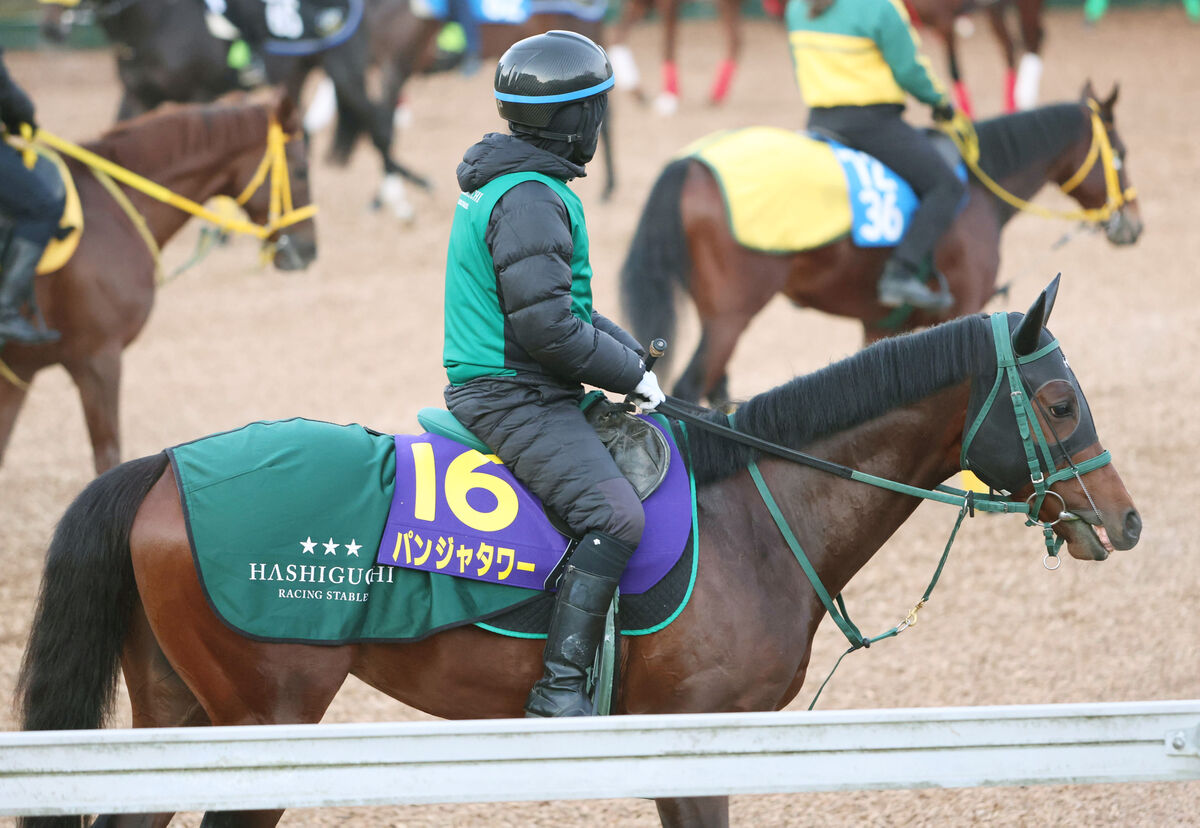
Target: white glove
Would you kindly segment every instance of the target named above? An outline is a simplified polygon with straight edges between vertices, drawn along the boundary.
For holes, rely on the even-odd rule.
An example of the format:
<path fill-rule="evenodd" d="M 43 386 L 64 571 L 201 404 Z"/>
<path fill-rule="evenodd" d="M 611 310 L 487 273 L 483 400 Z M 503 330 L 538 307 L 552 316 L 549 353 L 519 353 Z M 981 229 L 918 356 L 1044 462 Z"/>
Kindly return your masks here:
<path fill-rule="evenodd" d="M 652 411 L 661 403 L 665 401 L 666 395 L 662 392 L 654 372 L 647 370 L 633 392 L 634 396 L 646 401 L 638 406 L 644 411 Z"/>

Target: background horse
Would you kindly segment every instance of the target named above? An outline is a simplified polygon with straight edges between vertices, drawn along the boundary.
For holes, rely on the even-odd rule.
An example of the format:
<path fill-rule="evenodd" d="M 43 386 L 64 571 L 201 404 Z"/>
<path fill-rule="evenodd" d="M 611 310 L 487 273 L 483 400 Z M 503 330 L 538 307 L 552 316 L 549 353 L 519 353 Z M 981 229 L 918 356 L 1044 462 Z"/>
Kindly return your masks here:
<path fill-rule="evenodd" d="M 124 464 L 94 481 L 63 515 L 48 553 L 39 602 L 19 680 L 22 727 L 28 731 L 102 727 L 122 667 L 137 727 L 317 722 L 349 674 L 409 705 L 444 718 L 519 717 L 529 688 L 541 672 L 541 642 L 495 635 L 472 625 L 457 627 L 417 642 L 321 646 L 253 640 L 233 632 L 212 613 L 197 577 L 176 485 L 164 452 Z M 836 594 L 916 509 L 917 499 L 753 452 L 698 428 L 688 428 L 696 482 L 700 557 L 690 600 L 676 620 L 656 633 L 622 640 L 617 713 L 778 710 L 794 699 L 804 683 L 816 629 L 826 610 L 755 493 L 745 467 L 754 458 L 828 593 Z M 997 354 L 1009 337 L 1018 356 L 1047 348 L 1020 382 L 1038 404 L 1037 422 L 1056 448 L 1054 466 L 1104 457 L 1082 391 L 1043 324 L 1050 305 L 1045 291 L 1028 314 L 961 319 L 918 334 L 887 340 L 808 377 L 799 378 L 748 401 L 738 413 L 740 430 L 841 463 L 866 462 L 862 471 L 921 487 L 934 487 L 958 469 L 967 412 L 983 403 L 999 374 Z M 1142 522 L 1114 466 L 1091 464 L 1057 482 L 1037 513 L 1081 560 L 1102 560 L 1113 550 L 1134 547 Z M 663 799 L 657 805 L 664 826 L 728 825 L 727 797 Z M 1014 418 L 1000 420 L 971 462 L 1013 461 L 1030 477 Z M 269 826 L 278 821 L 281 811 L 223 814 L 222 825 Z M 69 818 L 26 819 L 26 827 L 64 825 Z M 165 813 L 138 824 L 166 825 Z"/>
<path fill-rule="evenodd" d="M 987 14 L 990 27 L 1003 53 L 1006 65 L 1005 86 L 1005 112 L 1032 109 L 1037 103 L 1041 72 L 1040 54 L 1044 33 L 1042 22 L 1043 0 L 996 0 L 981 2 L 973 0 L 905 0 L 914 24 L 932 29 L 944 43 L 949 73 L 958 106 L 969 115 L 973 115 L 972 100 L 962 75 L 958 55 L 958 37 L 956 22 L 959 18 L 975 10 L 983 9 Z M 1020 37 L 1020 62 L 1015 39 L 1008 25 L 1008 11 L 1015 7 L 1017 20 L 1016 34 Z"/>
<path fill-rule="evenodd" d="M 80 163 L 67 159 L 82 205 L 85 226 L 76 252 L 62 268 L 36 280 L 37 301 L 50 326 L 63 334 L 58 343 L 33 346 L 10 342 L 0 350 L 0 357 L 26 386 L 41 369 L 59 363 L 65 368 L 79 390 L 98 474 L 120 463 L 118 406 L 122 350 L 136 338 L 150 314 L 156 286 L 157 251 L 151 251 L 133 220 L 94 175 Z M 275 121 L 289 134 L 299 131 L 299 118 L 289 97 L 277 94 L 268 103 L 229 102 L 168 108 L 121 124 L 85 148 L 200 204 L 217 195 L 238 197 L 252 180 L 266 152 L 269 125 Z M 306 266 L 316 255 L 315 228 L 310 218 L 269 237 L 277 243 L 274 265 L 286 271 Z M 189 214 L 137 192 L 127 194 L 159 248 L 189 220 Z M 295 206 L 309 204 L 305 141 L 295 140 L 286 144 L 287 166 Z M 0 378 L 0 459 L 28 390 Z M 266 224 L 270 210 L 269 186 L 260 186 L 243 206 L 253 222 Z"/>
<path fill-rule="evenodd" d="M 949 72 L 959 105 L 969 114 L 973 113 L 971 99 L 961 74 L 955 25 L 958 18 L 981 8 L 986 10 L 991 28 L 1005 56 L 1008 69 L 1006 76 L 1006 111 L 1031 108 L 1036 104 L 1040 70 L 1040 51 L 1043 33 L 1041 21 L 1043 0 L 999 0 L 979 2 L 972 0 L 904 0 L 915 25 L 930 27 L 945 44 Z M 614 30 L 612 54 L 617 73 L 618 87 L 631 90 L 639 100 L 644 99 L 638 67 L 627 45 L 631 29 L 655 10 L 661 23 L 661 91 L 654 104 L 660 114 L 673 114 L 678 107 L 679 93 L 677 50 L 680 10 L 686 0 L 631 0 L 624 5 Z M 724 37 L 724 49 L 707 97 L 709 105 L 718 105 L 725 100 L 736 71 L 742 44 L 740 17 L 742 10 L 742 0 L 713 0 Z M 1016 49 L 1006 19 L 1007 7 L 1016 6 L 1022 50 L 1019 76 Z M 763 7 L 769 17 L 782 18 L 784 11 L 784 0 L 764 0 Z"/>
<path fill-rule="evenodd" d="M 230 43 L 212 35 L 206 25 L 204 0 L 82 0 L 86 4 L 90 2 L 96 18 L 114 48 L 123 94 L 116 118 L 122 120 L 150 110 L 165 102 L 206 102 L 242 88 L 238 73 L 227 64 Z M 409 219 L 413 211 L 405 196 L 402 178 L 427 188 L 428 182 L 392 158 L 393 131 L 392 110 L 372 100 L 367 90 L 368 27 L 362 23 L 347 40 L 324 51 L 308 56 L 263 55 L 268 83 L 282 86 L 299 103 L 305 80 L 314 69 L 321 68 L 336 88 L 339 119 L 345 122 L 330 150 L 330 158 L 339 165 L 346 163 L 358 137 L 365 132 L 380 157 L 384 178 L 377 200 L 389 206 L 399 218 Z M 66 24 L 62 5 L 50 5 L 43 18 L 43 34 L 52 39 L 61 39 Z"/>
<path fill-rule="evenodd" d="M 723 194 L 708 168 L 700 161 L 684 157 L 667 165 L 648 198 L 621 274 L 621 301 L 632 332 L 641 342 L 660 336 L 671 340 L 676 321 L 675 288 L 684 288 L 693 300 L 700 320 L 700 340 L 692 360 L 675 385 L 674 395 L 690 400 L 706 398 L 720 406 L 728 401 L 726 366 L 744 329 L 775 294 L 782 292 L 795 304 L 862 321 L 866 342 L 936 322 L 943 317 L 915 311 L 900 319 L 877 301 L 876 283 L 891 248 L 857 248 L 848 236 L 818 248 L 787 254 L 762 253 L 740 246 L 732 237 Z M 1047 182 L 1069 183 L 1091 163 L 1085 177 L 1071 188 L 1070 196 L 1086 209 L 1112 204 L 1103 164 L 1088 155 L 1095 139 L 1089 102 L 1094 97 L 1090 82 L 1083 91 L 1085 103 L 1055 105 L 979 123 L 980 166 L 1008 192 L 1023 200 L 1031 199 Z M 955 301 L 947 316 L 978 312 L 995 294 L 1001 233 L 1017 210 L 972 178 L 966 204 L 936 249 L 936 264 L 948 280 Z M 1119 204 L 1104 228 L 1110 242 L 1119 246 L 1134 243 L 1143 229 L 1136 201 Z M 1122 195 L 1128 186 L 1124 146 L 1112 120 L 1117 89 L 1099 104 L 1100 119 L 1114 153 L 1114 164 Z"/>

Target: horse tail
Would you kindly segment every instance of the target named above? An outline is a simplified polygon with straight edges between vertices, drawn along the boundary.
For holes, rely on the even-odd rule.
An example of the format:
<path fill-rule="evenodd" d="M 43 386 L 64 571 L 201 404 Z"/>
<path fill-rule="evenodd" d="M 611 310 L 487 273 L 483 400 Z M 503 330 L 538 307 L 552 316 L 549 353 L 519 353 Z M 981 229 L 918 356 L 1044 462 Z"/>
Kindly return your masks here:
<path fill-rule="evenodd" d="M 17 682 L 17 702 L 23 730 L 92 729 L 102 727 L 113 706 L 118 680 L 120 659 L 131 610 L 137 595 L 129 545 L 130 533 L 138 508 L 167 465 L 167 454 L 161 453 L 121 464 L 94 480 L 74 501 L 59 521 L 47 554 L 35 616 Z M 25 826 L 56 826 L 54 821 L 25 820 Z"/>
<path fill-rule="evenodd" d="M 681 196 L 690 160 L 683 157 L 668 164 L 657 179 L 646 202 L 620 276 L 620 288 L 622 307 L 632 333 L 642 344 L 656 337 L 672 338 L 676 323 L 675 288 L 687 286 L 691 263 L 680 208 Z"/>

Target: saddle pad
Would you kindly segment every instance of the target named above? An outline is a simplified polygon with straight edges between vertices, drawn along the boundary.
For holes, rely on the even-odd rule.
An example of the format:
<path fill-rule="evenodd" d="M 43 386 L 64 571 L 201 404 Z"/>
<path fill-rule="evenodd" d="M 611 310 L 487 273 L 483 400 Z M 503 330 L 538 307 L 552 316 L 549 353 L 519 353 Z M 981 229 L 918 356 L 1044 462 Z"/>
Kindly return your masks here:
<path fill-rule="evenodd" d="M 438 434 L 428 433 L 416 436 L 396 435 L 394 496 L 376 558 L 377 563 L 542 590 L 551 584 L 571 540 L 552 525 L 540 501 L 494 457 Z M 622 591 L 629 594 L 642 593 L 664 576 L 679 559 L 690 531 L 691 494 L 688 472 L 674 440 L 667 434 L 672 457 L 663 483 L 643 503 L 647 526 L 619 584 Z M 664 426 L 655 418 L 641 417 L 666 434 Z"/>
<path fill-rule="evenodd" d="M 342 426 L 299 418 L 272 422 L 260 422 L 168 449 L 181 497 L 196 569 L 211 608 L 230 628 L 259 640 L 336 644 L 360 641 L 407 641 L 494 615 L 539 595 L 528 590 L 373 563 L 391 500 L 395 474 L 394 439 L 357 425 Z"/>
<path fill-rule="evenodd" d="M 894 247 L 903 236 L 920 201 L 907 182 L 876 158 L 827 138 L 770 127 L 751 127 L 718 133 L 695 143 L 683 153 L 703 162 L 712 171 L 724 195 L 732 233 L 739 244 L 755 250 L 774 253 L 802 251 L 822 246 L 850 233 L 855 244 L 861 247 Z"/>
<path fill-rule="evenodd" d="M 477 21 L 484 23 L 521 24 L 526 23 L 531 14 L 531 0 L 469 0 L 472 12 Z M 449 0 L 411 0 L 410 7 L 414 15 L 420 18 L 442 20 L 449 19 Z"/>
<path fill-rule="evenodd" d="M 78 247 L 84 226 L 84 219 L 80 200 L 74 179 L 61 155 L 51 148 L 35 142 L 30 146 L 37 155 L 34 171 L 40 181 L 54 193 L 62 195 L 65 204 L 59 227 L 70 231 L 61 239 L 52 238 L 39 261 L 36 271 L 39 275 L 55 271 L 63 267 L 70 259 Z M 8 142 L 20 152 L 25 148 L 25 142 L 9 135 Z"/>
<path fill-rule="evenodd" d="M 830 146 L 794 132 L 780 128 L 758 126 L 724 131 L 703 138 L 683 150 L 681 155 L 703 162 L 713 174 L 723 194 L 731 231 L 736 241 L 744 247 L 768 253 L 794 252 L 822 246 L 850 233 L 852 214 L 846 192 L 846 177 Z"/>
<path fill-rule="evenodd" d="M 238 22 L 243 22 L 249 32 L 258 33 L 263 40 L 263 49 L 270 54 L 288 56 L 310 56 L 340 45 L 354 35 L 362 21 L 365 0 L 302 0 L 298 2 L 278 2 L 263 0 L 263 3 L 249 3 L 240 7 L 242 14 L 256 15 L 255 19 L 238 18 Z M 211 34 L 221 40 L 234 40 L 242 35 L 233 19 L 228 16 L 226 0 L 204 0 L 206 8 L 206 24 Z"/>
<path fill-rule="evenodd" d="M 360 641 L 395 642 L 417 640 L 444 629 L 492 618 L 547 595 L 541 591 L 376 563 L 373 552 L 380 548 L 396 482 L 396 438 L 356 425 L 340 425 L 299 418 L 258 423 L 168 449 L 183 507 L 195 567 L 210 607 L 229 627 L 248 637 L 270 641 L 339 644 Z M 665 567 L 671 571 L 685 545 L 680 542 Z M 630 565 L 630 578 L 641 578 L 634 560 Z"/>

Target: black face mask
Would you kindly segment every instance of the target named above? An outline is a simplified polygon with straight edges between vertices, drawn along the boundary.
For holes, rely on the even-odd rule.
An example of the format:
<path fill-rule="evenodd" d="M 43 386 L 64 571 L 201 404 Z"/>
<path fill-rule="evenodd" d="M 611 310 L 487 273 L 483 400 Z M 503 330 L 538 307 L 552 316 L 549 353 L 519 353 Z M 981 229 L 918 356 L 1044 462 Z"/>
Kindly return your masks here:
<path fill-rule="evenodd" d="M 1039 390 L 1048 389 L 1065 403 L 1069 400 L 1071 414 L 1058 422 L 1055 435 L 1046 430 L 1045 437 L 1055 467 L 1063 465 L 1068 457 L 1095 443 L 1098 439 L 1088 404 L 1070 367 L 1060 349 L 1053 349 L 1019 367 L 1025 395 L 1032 399 Z M 1015 493 L 1030 483 L 1030 474 L 1020 437 L 1015 426 L 1016 420 L 1008 381 L 1004 379 L 990 409 L 979 427 L 969 451 L 970 467 L 985 481 L 1000 489 Z M 996 378 L 979 376 L 974 382 L 966 420 L 968 427 L 975 423 Z M 1040 335 L 1039 348 L 1048 345 L 1054 338 L 1043 329 Z M 1021 319 L 1020 314 L 1012 314 L 1009 319 L 1010 329 L 1015 328 Z M 1044 469 L 1042 473 L 1049 475 L 1054 469 Z"/>

